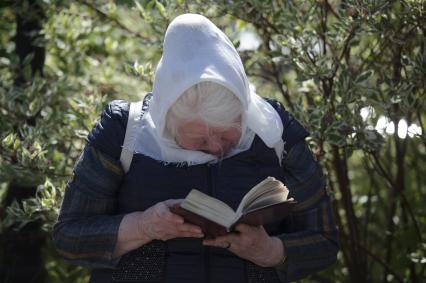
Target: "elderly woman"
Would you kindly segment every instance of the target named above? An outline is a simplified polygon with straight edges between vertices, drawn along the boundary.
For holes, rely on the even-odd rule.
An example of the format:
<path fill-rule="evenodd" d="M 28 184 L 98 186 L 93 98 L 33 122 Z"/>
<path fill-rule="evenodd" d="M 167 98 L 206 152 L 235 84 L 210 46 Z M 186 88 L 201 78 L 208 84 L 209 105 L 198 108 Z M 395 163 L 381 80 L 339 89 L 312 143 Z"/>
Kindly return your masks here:
<path fill-rule="evenodd" d="M 277 101 L 263 99 L 251 90 L 240 57 L 229 39 L 211 22 L 201 15 L 185 14 L 176 18 L 167 29 L 164 42 L 164 52 L 156 71 L 152 94 L 147 94 L 139 111 L 129 110 L 129 102 L 115 100 L 109 104 L 89 136 L 88 142 L 75 167 L 73 179 L 68 183 L 60 214 L 53 235 L 58 252 L 68 260 L 92 269 L 91 282 L 286 282 L 304 277 L 333 263 L 338 249 L 337 234 L 330 202 L 321 170 L 304 141 L 308 133 Z M 247 191 L 267 176 L 272 176 L 286 184 L 291 195 L 298 203 L 290 215 L 279 223 L 258 227 L 241 224 L 236 227 L 237 231 L 212 239 L 205 239 L 200 227 L 185 222 L 183 218 L 171 212 L 170 207 L 180 202 L 193 187 L 223 201 L 235 209 Z"/>

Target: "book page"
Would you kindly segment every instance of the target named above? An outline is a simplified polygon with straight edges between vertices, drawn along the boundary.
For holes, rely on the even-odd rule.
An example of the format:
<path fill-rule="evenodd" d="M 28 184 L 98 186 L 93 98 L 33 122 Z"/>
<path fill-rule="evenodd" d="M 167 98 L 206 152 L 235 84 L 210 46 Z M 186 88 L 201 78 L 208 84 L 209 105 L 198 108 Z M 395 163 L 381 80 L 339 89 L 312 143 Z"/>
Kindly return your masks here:
<path fill-rule="evenodd" d="M 273 205 L 279 203 L 287 201 L 288 191 L 284 193 L 282 192 L 274 194 L 271 194 L 265 197 L 259 198 L 255 200 L 248 206 L 243 209 L 243 214 L 248 213 L 251 211 L 259 209 L 265 207 Z"/>
<path fill-rule="evenodd" d="M 242 209 L 242 211 L 246 211 L 248 208 L 252 207 L 252 204 L 269 197 L 272 196 L 280 195 L 280 199 L 281 198 L 283 193 L 287 196 L 288 192 L 287 194 L 285 194 L 285 190 L 279 187 L 274 187 L 267 190 L 260 190 L 258 194 L 254 195 L 247 200 L 246 201 L 243 206 Z"/>
<path fill-rule="evenodd" d="M 231 226 L 236 217 L 236 213 L 225 203 L 215 198 L 209 196 L 197 190 L 191 190 L 191 191 L 183 202 L 182 201 L 181 207 L 186 209 L 192 212 L 200 215 L 212 221 L 227 227 Z"/>
<path fill-rule="evenodd" d="M 243 214 L 241 213 L 255 201 L 260 198 L 267 197 L 268 195 L 286 192 L 284 191 L 288 189 L 279 181 L 272 177 L 268 177 L 254 187 L 246 194 L 242 200 L 239 205 L 236 214 L 239 216 Z"/>

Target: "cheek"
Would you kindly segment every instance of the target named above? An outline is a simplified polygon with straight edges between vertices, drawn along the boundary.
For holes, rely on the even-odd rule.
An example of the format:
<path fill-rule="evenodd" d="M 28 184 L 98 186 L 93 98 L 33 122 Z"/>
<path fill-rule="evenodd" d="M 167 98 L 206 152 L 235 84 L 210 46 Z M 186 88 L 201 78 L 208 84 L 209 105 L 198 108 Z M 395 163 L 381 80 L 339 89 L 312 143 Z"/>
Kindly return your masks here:
<path fill-rule="evenodd" d="M 202 139 L 198 138 L 191 138 L 187 137 L 185 138 L 179 138 L 181 139 L 176 138 L 176 143 L 181 147 L 184 149 L 198 151 L 203 149 L 204 148 Z"/>
<path fill-rule="evenodd" d="M 226 141 L 231 145 L 232 145 L 232 146 L 237 144 L 238 143 L 241 136 L 241 133 L 238 131 L 234 131 L 236 132 L 232 132 L 228 134 L 225 138 Z"/>
<path fill-rule="evenodd" d="M 189 140 L 183 137 L 176 137 L 176 143 L 180 146 L 185 149 L 189 149 L 190 150 L 194 149 L 194 144 Z"/>
<path fill-rule="evenodd" d="M 235 130 L 232 135 L 233 141 L 237 143 L 238 143 L 238 142 L 241 137 L 241 131 L 237 130 Z"/>

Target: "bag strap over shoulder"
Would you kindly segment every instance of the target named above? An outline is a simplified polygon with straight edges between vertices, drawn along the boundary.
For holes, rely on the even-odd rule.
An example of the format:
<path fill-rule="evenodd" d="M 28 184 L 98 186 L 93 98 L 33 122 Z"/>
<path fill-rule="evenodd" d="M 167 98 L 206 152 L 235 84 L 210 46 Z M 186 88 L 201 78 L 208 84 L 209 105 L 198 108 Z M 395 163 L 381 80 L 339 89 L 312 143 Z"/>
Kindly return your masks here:
<path fill-rule="evenodd" d="M 124 171 L 126 174 L 129 170 L 132 160 L 134 152 L 135 142 L 136 140 L 137 130 L 140 124 L 140 121 L 142 117 L 142 113 L 143 101 L 136 102 L 131 102 L 130 105 L 128 120 L 126 130 L 125 136 L 120 157 L 120 161 L 122 165 Z"/>

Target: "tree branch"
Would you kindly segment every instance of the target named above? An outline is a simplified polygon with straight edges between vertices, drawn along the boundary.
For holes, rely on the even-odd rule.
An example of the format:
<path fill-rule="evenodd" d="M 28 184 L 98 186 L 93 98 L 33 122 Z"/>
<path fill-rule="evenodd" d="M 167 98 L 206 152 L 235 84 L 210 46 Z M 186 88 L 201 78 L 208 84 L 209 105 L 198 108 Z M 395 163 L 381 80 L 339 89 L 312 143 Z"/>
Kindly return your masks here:
<path fill-rule="evenodd" d="M 324 3 L 328 10 L 329 11 L 339 20 L 342 18 L 335 12 L 333 7 L 332 7 L 328 1 L 329 0 L 325 0 Z"/>
<path fill-rule="evenodd" d="M 410 204 L 406 198 L 404 193 L 400 191 L 400 195 L 403 202 L 402 202 L 407 209 L 415 227 L 416 233 L 419 240 L 419 242 L 423 242 L 421 233 L 418 222 L 416 219 L 414 214 L 411 208 Z"/>
<path fill-rule="evenodd" d="M 340 66 L 340 62 L 345 56 L 349 49 L 349 45 L 352 39 L 355 37 L 356 31 L 360 25 L 356 24 L 354 25 L 353 25 L 349 33 L 344 42 L 343 50 L 338 58 L 334 63 L 335 63 L 334 69 L 332 74 L 329 78 L 329 79 L 333 79 L 335 76 Z"/>
<path fill-rule="evenodd" d="M 357 219 L 355 215 L 348 175 L 346 159 L 341 157 L 338 146 L 332 146 L 332 150 L 334 171 L 336 172 L 336 178 L 339 185 L 340 191 L 342 195 L 342 201 L 345 211 L 347 223 L 349 229 L 349 233 L 350 245 L 349 247 L 354 266 L 353 267 L 354 269 L 350 276 L 353 276 L 352 280 L 356 280 L 353 282 L 365 282 L 365 278 L 366 274 L 364 269 L 363 258 L 357 246 L 359 242 L 359 231 L 358 226 Z"/>
<path fill-rule="evenodd" d="M 385 268 L 388 272 L 389 273 L 393 275 L 398 282 L 404 283 L 404 281 L 402 277 L 400 275 L 393 271 L 393 269 L 384 261 L 378 256 L 363 246 L 358 243 L 356 243 L 361 250 L 362 250 L 369 256 L 374 260 Z"/>
<path fill-rule="evenodd" d="M 77 0 L 77 2 L 86 6 L 95 11 L 98 16 L 103 19 L 106 20 L 110 21 L 118 27 L 128 33 L 129 35 L 137 37 L 141 39 L 146 44 L 154 45 L 159 43 L 155 41 L 153 41 L 144 35 L 138 32 L 134 31 L 130 29 L 118 20 L 109 16 L 109 15 L 104 12 L 95 6 L 94 4 L 84 0 Z"/>

